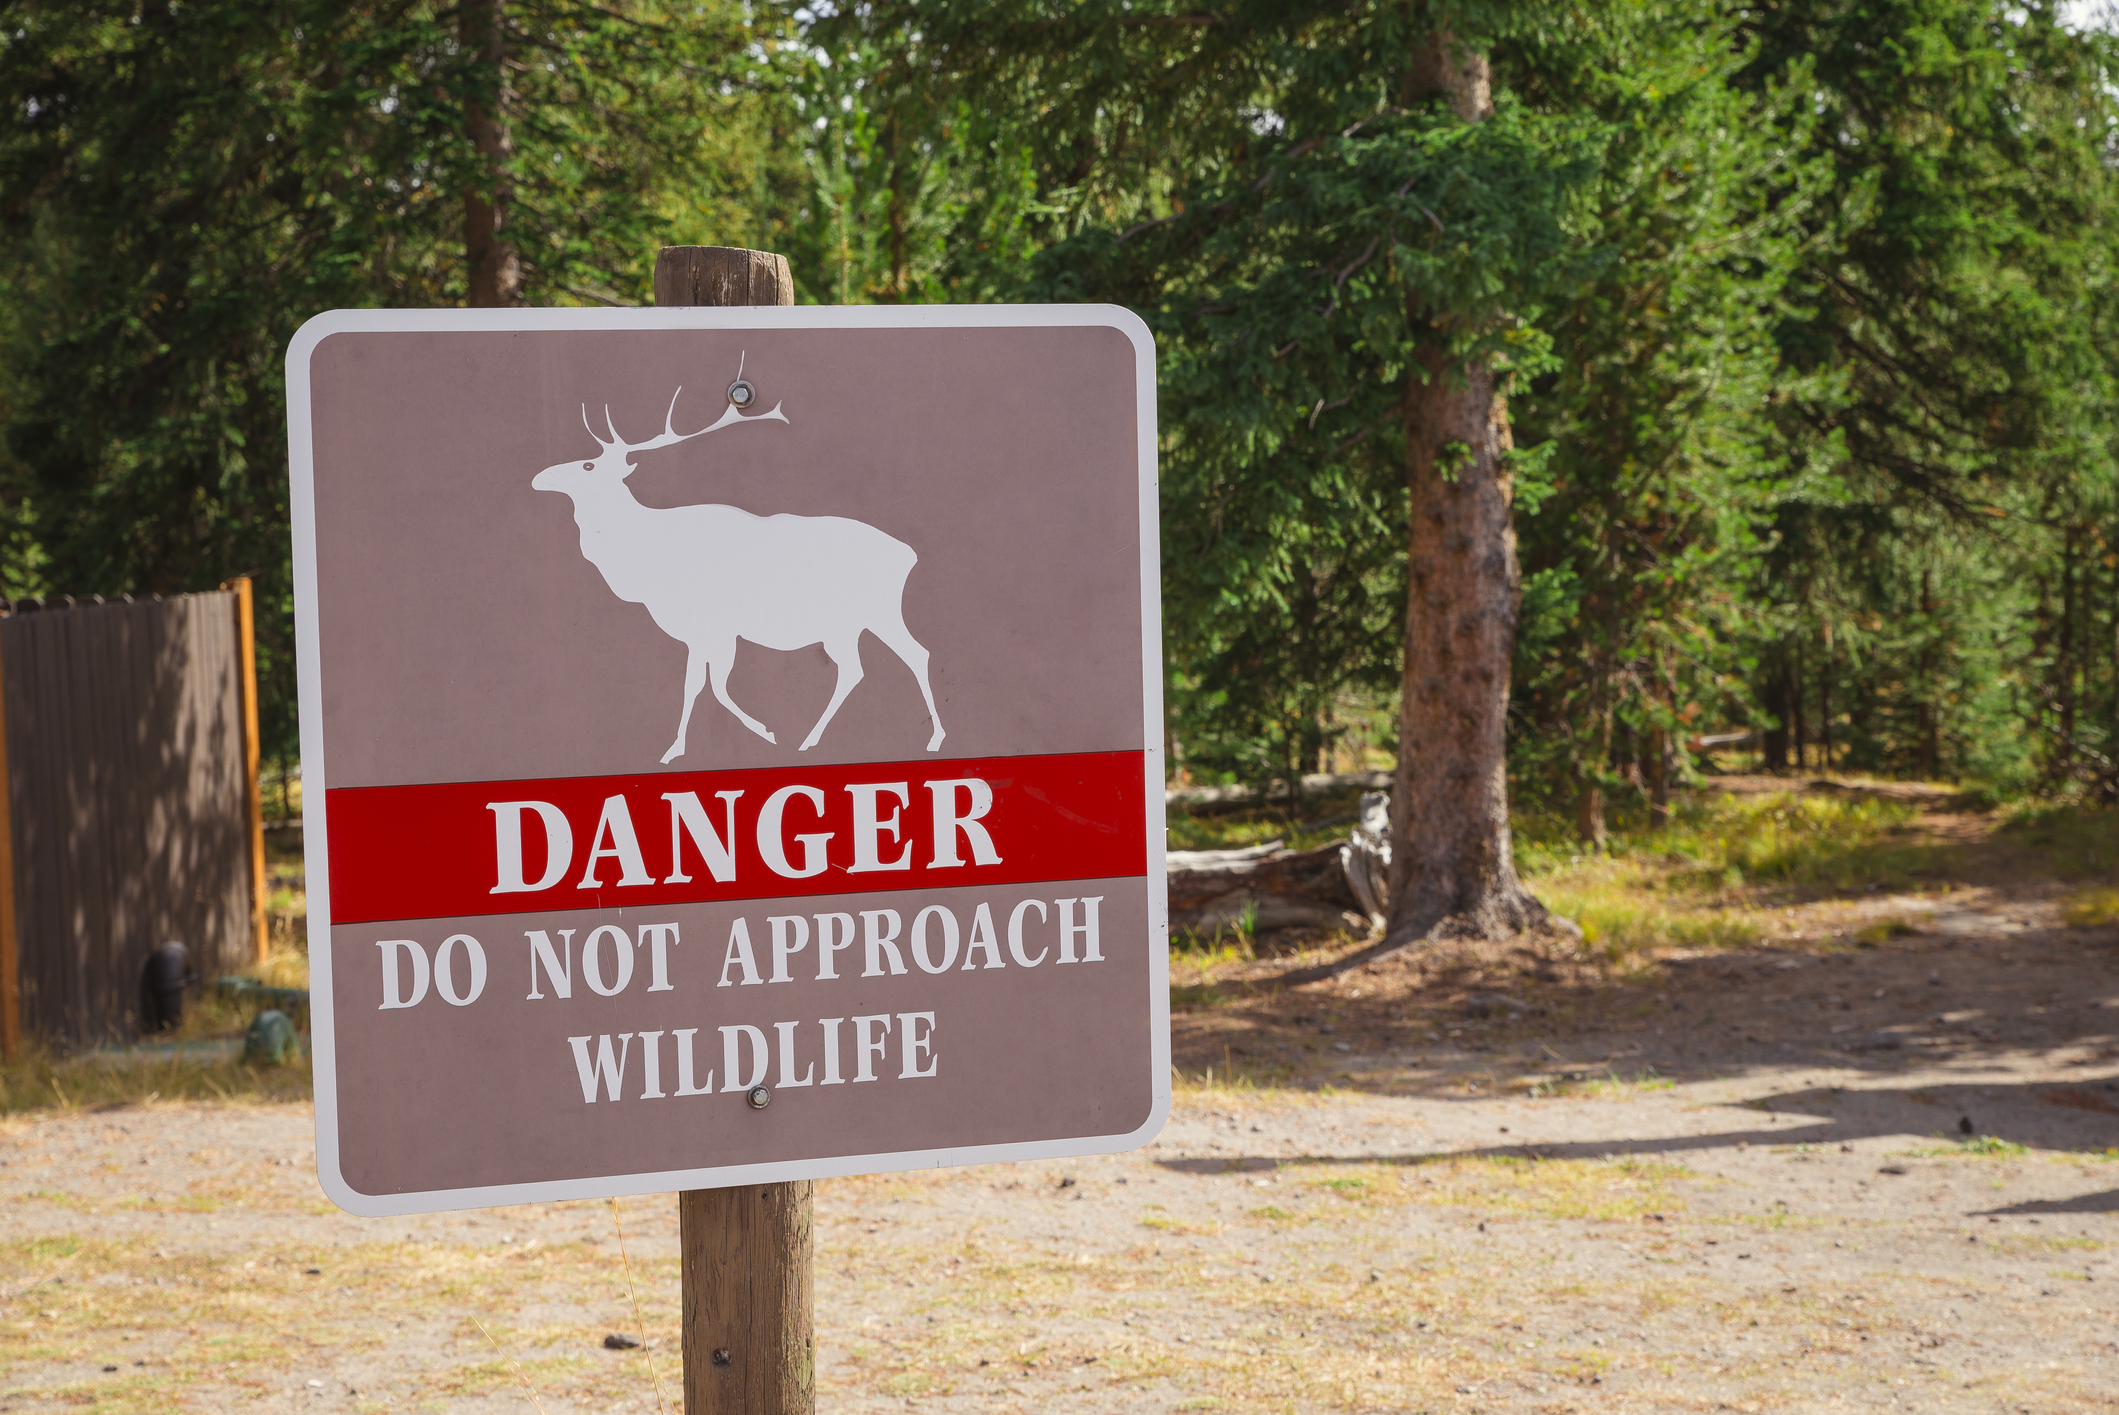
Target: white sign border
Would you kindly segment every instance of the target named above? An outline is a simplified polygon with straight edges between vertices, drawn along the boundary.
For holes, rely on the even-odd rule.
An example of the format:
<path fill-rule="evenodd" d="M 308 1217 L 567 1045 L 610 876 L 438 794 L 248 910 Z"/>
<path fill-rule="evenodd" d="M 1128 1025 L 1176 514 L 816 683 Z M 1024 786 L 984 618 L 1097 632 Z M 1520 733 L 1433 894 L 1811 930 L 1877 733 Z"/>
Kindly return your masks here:
<path fill-rule="evenodd" d="M 811 306 L 460 310 L 337 310 L 310 318 L 289 342 L 286 371 L 297 677 L 304 786 L 304 842 L 311 964 L 310 982 L 318 1179 L 333 1203 L 358 1216 L 380 1217 L 521 1204 L 1122 1152 L 1149 1143 L 1166 1124 L 1172 1101 L 1169 1013 L 1165 804 L 1157 784 L 1164 780 L 1155 348 L 1152 333 L 1134 312 L 1114 305 L 921 305 L 884 307 Z M 322 725 L 310 359 L 321 341 L 338 333 L 1011 328 L 1111 327 L 1126 335 L 1135 349 L 1138 442 L 1144 762 L 1149 902 L 1152 1107 L 1146 1123 L 1130 1133 L 994 1145 L 957 1147 L 383 1195 L 358 1192 L 342 1178 L 338 1129 L 328 859 L 327 774 Z"/>

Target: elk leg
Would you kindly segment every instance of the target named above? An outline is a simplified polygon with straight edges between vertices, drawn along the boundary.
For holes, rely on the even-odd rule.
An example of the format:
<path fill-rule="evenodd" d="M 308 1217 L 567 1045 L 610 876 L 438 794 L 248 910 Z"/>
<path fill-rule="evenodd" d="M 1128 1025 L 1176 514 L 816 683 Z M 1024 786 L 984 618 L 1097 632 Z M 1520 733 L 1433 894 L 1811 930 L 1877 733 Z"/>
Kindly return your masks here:
<path fill-rule="evenodd" d="M 675 740 L 660 760 L 665 765 L 684 754 L 689 722 L 697 695 L 703 686 L 706 678 L 707 661 L 695 648 L 688 651 L 683 707 Z"/>
<path fill-rule="evenodd" d="M 898 655 L 914 673 L 933 721 L 933 732 L 927 747 L 929 752 L 938 750 L 945 737 L 929 678 L 929 653 L 909 631 L 903 622 L 901 607 L 886 622 L 869 626 L 871 631 Z"/>
<path fill-rule="evenodd" d="M 708 662 L 712 689 L 717 700 L 746 726 L 769 743 L 776 743 L 776 739 L 771 731 L 736 705 L 728 693 L 726 685 L 735 653 L 735 646 L 732 641 L 725 652 L 713 655 Z"/>
<path fill-rule="evenodd" d="M 798 750 L 806 750 L 817 743 L 822 733 L 852 689 L 862 680 L 864 673 L 859 654 L 858 630 L 851 641 L 827 642 L 825 646 L 828 655 L 837 667 L 838 675 L 833 695 L 823 713 Z"/>

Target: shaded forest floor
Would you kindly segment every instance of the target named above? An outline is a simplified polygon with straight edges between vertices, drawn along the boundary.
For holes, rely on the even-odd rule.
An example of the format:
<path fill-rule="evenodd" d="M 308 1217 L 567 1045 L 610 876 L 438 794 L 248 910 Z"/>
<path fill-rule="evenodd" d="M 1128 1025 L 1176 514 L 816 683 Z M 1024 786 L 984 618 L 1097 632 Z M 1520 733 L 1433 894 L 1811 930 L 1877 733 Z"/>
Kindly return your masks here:
<path fill-rule="evenodd" d="M 1674 829 L 1617 840 L 1608 856 L 1533 841 L 1520 851 L 1533 892 L 1586 927 L 1587 947 L 1544 940 L 1439 946 L 1379 961 L 1336 981 L 1282 994 L 1267 985 L 1283 971 L 1329 958 L 1359 942 L 1343 935 L 1192 939 L 1172 952 L 1175 1059 L 1186 1074 L 1245 1082 L 1417 1092 L 1470 1060 L 1511 1058 L 1523 1076 L 1591 1064 L 1571 1042 L 1624 1030 L 1630 1059 L 1669 1071 L 1764 1061 L 1813 1063 L 1911 1048 L 1937 1053 L 2017 1041 L 2057 1042 L 2067 1023 L 2043 1004 L 2057 977 L 2112 957 L 2119 925 L 2119 817 L 2058 808 L 2005 815 L 1975 812 L 1947 789 L 1910 784 L 1791 783 L 1771 777 L 1735 777 L 1680 803 Z"/>
<path fill-rule="evenodd" d="M 1342 940 L 1271 947 L 1225 939 L 1178 954 L 1177 1109 L 1157 1143 L 1124 1157 L 831 1181 L 818 1187 L 820 1409 L 971 1411 L 2114 1411 L 2119 1400 L 2119 932 L 2110 921 L 2112 820 L 2096 815 L 1983 816 L 1943 793 L 1808 791 L 1742 781 L 1733 799 L 1693 803 L 1666 841 L 1593 860 L 1527 846 L 1537 887 L 1605 911 L 1589 951 L 1468 947 L 1380 964 L 1324 986 L 1270 993 L 1256 979 Z M 316 1190 L 308 1106 L 234 1089 L 229 1100 L 40 1105 L 0 1121 L 0 1410 L 647 1411 L 673 1386 L 677 1313 L 675 1204 L 626 1200 L 623 1259 L 611 1204 L 575 1203 L 394 1220 L 351 1219 Z M 1770 851 L 1741 822 L 1812 811 L 1836 803 Z M 635 1330 L 629 1272 L 649 1349 L 606 1351 L 605 1333 Z"/>

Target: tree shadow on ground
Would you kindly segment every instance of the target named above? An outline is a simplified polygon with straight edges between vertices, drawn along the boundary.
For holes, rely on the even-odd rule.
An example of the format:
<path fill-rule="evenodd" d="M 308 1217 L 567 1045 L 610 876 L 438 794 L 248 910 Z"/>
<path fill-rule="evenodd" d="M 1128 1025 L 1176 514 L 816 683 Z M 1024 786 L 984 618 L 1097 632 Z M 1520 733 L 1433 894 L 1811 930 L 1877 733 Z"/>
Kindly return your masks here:
<path fill-rule="evenodd" d="M 1410 1152 L 1391 1147 L 1285 1157 L 1255 1156 L 1174 1158 L 1160 1163 L 1173 1172 L 1204 1174 L 1271 1169 L 1290 1164 L 1375 1164 L 1416 1165 L 1465 1160 L 1563 1161 L 1674 1157 L 1741 1146 L 1796 1153 L 1849 1146 L 1859 1141 L 1931 1135 L 1905 1153 L 1907 1158 L 1963 1160 L 2016 1157 L 2027 1151 L 2084 1153 L 2102 1158 L 2119 1138 L 2119 1082 L 2084 1085 L 2026 1081 L 2022 1083 L 1909 1086 L 1903 1089 L 1805 1088 L 1722 1106 L 1731 1118 L 1763 1111 L 1803 1117 L 1803 1124 L 1738 1127 L 1687 1135 L 1596 1138 L 1450 1147 Z M 2119 1196 L 2095 1197 L 2119 1211 Z M 2023 1213 L 2043 1211 L 2034 1205 L 2018 1207 Z M 2066 1211 L 2105 1212 L 2107 1207 Z"/>
<path fill-rule="evenodd" d="M 2061 1200 L 2038 1200 L 1978 1211 L 1981 1216 L 2005 1216 L 2054 1214 L 2119 1213 L 2119 1190 L 2110 1190 Z"/>
<path fill-rule="evenodd" d="M 1549 1091 L 1603 1077 L 1732 1077 L 1826 1068 L 1884 1078 L 1912 1071 L 1983 1069 L 2037 1059 L 2093 1066 L 2119 1055 L 2119 930 L 2043 927 L 2031 911 L 2006 909 L 1973 916 L 1942 915 L 1919 933 L 1887 933 L 1881 942 L 1837 950 L 1801 942 L 1673 958 L 1621 978 L 1523 945 L 1468 946 L 1365 968 L 1327 986 L 1288 993 L 1224 991 L 1217 1002 L 1173 1017 L 1174 1063 L 1188 1076 L 1309 1089 L 1330 1087 L 1382 1094 L 1492 1097 L 1495 1087 L 1544 1085 Z"/>

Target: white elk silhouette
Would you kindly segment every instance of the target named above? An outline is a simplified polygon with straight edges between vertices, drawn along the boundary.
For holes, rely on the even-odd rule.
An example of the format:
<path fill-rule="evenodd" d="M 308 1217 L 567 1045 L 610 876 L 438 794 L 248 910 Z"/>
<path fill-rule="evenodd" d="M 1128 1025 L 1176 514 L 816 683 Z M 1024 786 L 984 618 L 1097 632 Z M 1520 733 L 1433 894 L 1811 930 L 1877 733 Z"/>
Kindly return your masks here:
<path fill-rule="evenodd" d="M 689 434 L 676 433 L 672 422 L 680 387 L 673 396 L 662 433 L 642 443 L 627 443 L 605 409 L 609 441 L 594 433 L 583 405 L 583 423 L 602 450 L 594 460 L 557 463 L 536 474 L 531 486 L 571 497 L 583 551 L 620 600 L 645 605 L 659 628 L 688 647 L 683 709 L 675 740 L 661 759 L 665 765 L 683 754 L 691 712 L 700 689 L 709 680 L 717 701 L 768 743 L 775 735 L 731 700 L 726 687 L 739 639 L 784 652 L 821 643 L 838 670 L 835 692 L 799 749 L 813 747 L 843 702 L 864 676 L 858 647 L 863 630 L 874 634 L 914 671 L 934 725 L 926 750 L 938 750 L 944 737 L 928 675 L 929 654 L 904 625 L 901 596 L 918 556 L 910 547 L 869 524 L 840 517 L 781 514 L 761 517 L 733 506 L 708 504 L 656 509 L 639 504 L 626 485 L 635 454 L 683 442 L 738 422 L 786 420 L 779 407 L 747 418 L 733 404 L 710 426 Z"/>

